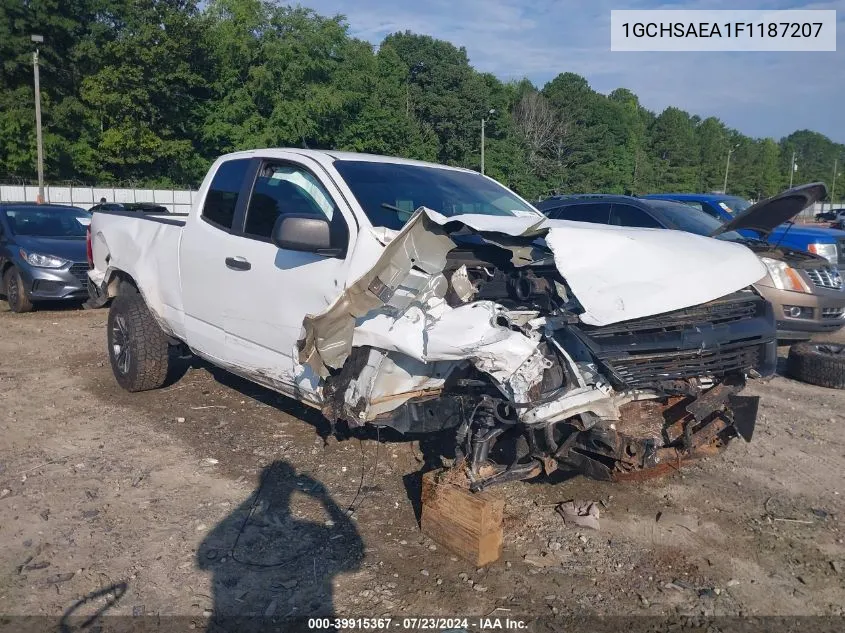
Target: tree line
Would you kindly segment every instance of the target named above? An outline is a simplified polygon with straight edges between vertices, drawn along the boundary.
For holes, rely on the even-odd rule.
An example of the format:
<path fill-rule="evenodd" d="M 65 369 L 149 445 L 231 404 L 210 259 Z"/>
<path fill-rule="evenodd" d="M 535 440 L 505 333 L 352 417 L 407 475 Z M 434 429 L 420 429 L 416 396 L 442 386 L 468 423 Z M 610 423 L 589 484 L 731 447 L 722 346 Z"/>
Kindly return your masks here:
<path fill-rule="evenodd" d="M 40 55 L 46 180 L 97 183 L 130 182 L 147 186 L 198 186 L 210 162 L 219 154 L 240 149 L 274 146 L 339 149 L 404 156 L 479 169 L 481 118 L 486 118 L 485 172 L 531 199 L 567 192 L 642 193 L 656 191 L 709 191 L 722 189 L 727 158 L 730 151 L 729 192 L 753 198 L 769 196 L 788 186 L 793 152 L 797 157 L 796 183 L 822 180 L 830 186 L 836 159 L 844 169 L 845 146 L 806 129 L 779 140 L 750 138 L 714 117 L 702 118 L 671 106 L 657 115 L 641 106 L 636 95 L 622 87 L 606 95 L 592 89 L 585 78 L 565 71 L 540 88 L 528 81 L 505 82 L 471 67 L 466 50 L 429 36 L 407 32 L 388 35 L 377 47 L 351 36 L 344 16 L 325 17 L 307 9 L 249 0 L 0 0 L 0 179 L 35 177 L 36 155 L 30 34 L 44 35 Z M 837 199 L 845 198 L 845 183 L 837 183 Z"/>

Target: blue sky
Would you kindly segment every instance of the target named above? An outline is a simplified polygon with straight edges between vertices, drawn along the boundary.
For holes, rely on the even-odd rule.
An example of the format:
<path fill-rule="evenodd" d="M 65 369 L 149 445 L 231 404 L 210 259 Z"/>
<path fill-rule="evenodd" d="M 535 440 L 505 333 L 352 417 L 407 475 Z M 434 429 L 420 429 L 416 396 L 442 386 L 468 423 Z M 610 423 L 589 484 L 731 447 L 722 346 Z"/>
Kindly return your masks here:
<path fill-rule="evenodd" d="M 326 15 L 346 14 L 352 35 L 378 44 L 390 32 L 409 30 L 443 39 L 466 48 L 472 63 L 479 70 L 493 73 L 504 80 L 527 77 L 540 86 L 561 72 L 570 71 L 585 76 L 593 88 L 605 93 L 622 86 L 635 92 L 644 106 L 657 112 L 672 104 L 700 116 L 716 115 L 728 125 L 750 136 L 780 138 L 797 129 L 813 129 L 845 144 L 845 0 L 807 2 L 779 0 L 710 1 L 583 0 L 299 0 L 304 5 Z M 648 53 L 610 52 L 610 9 L 659 9 L 837 9 L 837 52 L 792 53 Z"/>

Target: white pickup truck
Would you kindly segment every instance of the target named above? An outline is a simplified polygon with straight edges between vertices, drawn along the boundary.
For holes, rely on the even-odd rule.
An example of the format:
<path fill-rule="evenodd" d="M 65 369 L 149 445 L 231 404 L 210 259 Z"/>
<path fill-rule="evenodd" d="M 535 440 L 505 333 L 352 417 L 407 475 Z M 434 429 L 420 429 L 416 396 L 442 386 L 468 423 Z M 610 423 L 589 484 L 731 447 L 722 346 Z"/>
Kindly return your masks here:
<path fill-rule="evenodd" d="M 527 202 L 493 180 L 472 171 L 396 158 L 330 151 L 267 149 L 223 155 L 210 168 L 188 217 L 181 219 L 94 213 L 89 236 L 91 299 L 111 304 L 108 322 L 108 351 L 116 381 L 130 392 L 158 388 L 165 381 L 174 346 L 320 410 L 334 423 L 385 425 L 415 435 L 453 429 L 458 457 L 465 461 L 475 491 L 496 482 L 533 477 L 557 467 L 578 469 L 594 477 L 617 480 L 721 449 L 733 435 L 751 439 L 758 400 L 737 395 L 747 378 L 772 375 L 775 365 L 774 321 L 770 305 L 748 287 L 766 274 L 757 257 L 744 246 L 676 231 L 625 228 L 547 219 Z"/>

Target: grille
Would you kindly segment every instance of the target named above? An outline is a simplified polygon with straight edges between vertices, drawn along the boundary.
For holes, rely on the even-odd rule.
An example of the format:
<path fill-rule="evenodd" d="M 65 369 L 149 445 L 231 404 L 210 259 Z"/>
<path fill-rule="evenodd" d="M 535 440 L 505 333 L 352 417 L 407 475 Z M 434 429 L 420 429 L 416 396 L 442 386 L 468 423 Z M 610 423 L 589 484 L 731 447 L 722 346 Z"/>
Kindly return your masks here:
<path fill-rule="evenodd" d="M 822 319 L 840 319 L 845 317 L 845 307 L 837 307 L 833 308 L 822 308 Z"/>
<path fill-rule="evenodd" d="M 719 376 L 757 366 L 760 361 L 761 345 L 740 345 L 729 348 L 721 348 L 717 350 L 699 352 L 698 350 L 656 354 L 639 355 L 608 361 L 607 364 L 623 383 L 632 387 L 638 387 L 652 384 L 657 380 L 678 380 L 692 377 Z"/>
<path fill-rule="evenodd" d="M 85 287 L 88 279 L 88 263 L 73 263 L 68 271 Z"/>
<path fill-rule="evenodd" d="M 698 323 L 723 324 L 744 320 L 757 316 L 761 301 L 752 295 L 748 297 L 735 295 L 724 300 L 720 300 L 660 315 L 628 321 L 613 325 L 587 330 L 591 338 L 601 340 L 623 333 L 672 332 L 680 331 Z"/>
<path fill-rule="evenodd" d="M 838 271 L 830 268 L 821 268 L 817 269 L 810 269 L 806 271 L 813 284 L 818 287 L 832 289 L 842 289 L 842 279 Z"/>
<path fill-rule="evenodd" d="M 762 367 L 771 361 L 767 352 L 774 335 L 774 323 L 770 305 L 752 293 L 741 292 L 715 301 L 672 312 L 601 327 L 582 327 L 593 353 L 612 375 L 614 381 L 630 388 L 645 387 L 657 383 L 696 377 L 721 376 L 754 368 Z"/>

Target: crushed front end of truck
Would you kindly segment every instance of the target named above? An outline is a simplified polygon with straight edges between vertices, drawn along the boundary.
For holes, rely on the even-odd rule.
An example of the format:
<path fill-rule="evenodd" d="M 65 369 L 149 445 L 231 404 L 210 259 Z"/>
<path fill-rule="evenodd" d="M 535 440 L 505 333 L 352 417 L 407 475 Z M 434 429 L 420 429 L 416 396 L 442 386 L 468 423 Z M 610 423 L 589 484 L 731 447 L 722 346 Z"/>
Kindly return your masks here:
<path fill-rule="evenodd" d="M 666 231 L 624 230 L 524 217 L 445 216 L 421 208 L 400 232 L 385 240 L 379 260 L 323 313 L 305 318 L 299 359 L 322 378 L 323 413 L 332 421 L 343 419 L 350 425 L 375 424 L 414 434 L 454 430 L 458 459 L 466 465 L 474 491 L 499 482 L 530 478 L 559 468 L 574 469 L 599 479 L 631 479 L 676 468 L 685 460 L 718 452 L 735 435 L 750 441 L 757 414 L 757 398 L 739 395 L 747 379 L 773 375 L 776 362 L 774 317 L 770 305 L 748 287 L 766 273 L 749 250 L 715 240 Z M 705 270 L 703 262 L 719 262 Z"/>

